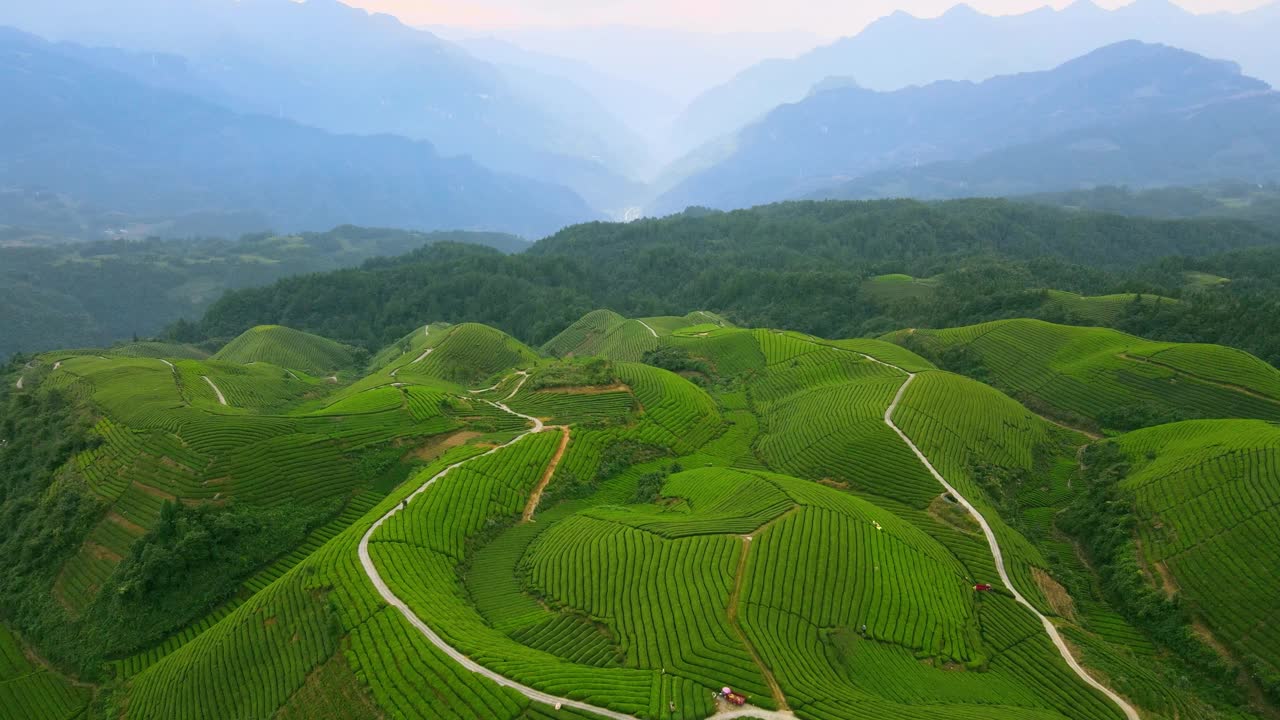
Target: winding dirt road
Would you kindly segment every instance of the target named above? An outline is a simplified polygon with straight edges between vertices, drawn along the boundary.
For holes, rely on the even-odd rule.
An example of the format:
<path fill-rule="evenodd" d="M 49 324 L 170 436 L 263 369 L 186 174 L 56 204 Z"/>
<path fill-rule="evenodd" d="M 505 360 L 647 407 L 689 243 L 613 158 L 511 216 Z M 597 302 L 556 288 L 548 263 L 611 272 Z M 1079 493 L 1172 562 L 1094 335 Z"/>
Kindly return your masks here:
<path fill-rule="evenodd" d="M 468 671 L 478 674 L 501 686 L 513 689 L 531 700 L 555 707 L 572 708 L 613 720 L 635 720 L 631 716 L 596 707 L 587 703 L 551 695 L 508 679 L 470 659 L 448 644 L 412 611 L 405 602 L 393 593 L 381 576 L 369 553 L 369 543 L 373 535 L 386 521 L 452 471 L 477 458 L 494 454 L 544 430 L 542 420 L 515 412 L 502 403 L 494 402 L 495 407 L 531 422 L 533 427 L 510 441 L 473 458 L 450 465 L 421 485 L 402 504 L 398 504 L 374 523 L 362 537 L 358 547 L 358 553 L 362 567 L 383 600 L 396 609 L 424 636 L 435 646 Z"/>
<path fill-rule="evenodd" d="M 201 376 L 204 380 L 213 390 L 219 402 L 223 406 L 228 406 L 228 403 L 225 397 L 221 391 L 212 380 L 207 376 Z"/>
<path fill-rule="evenodd" d="M 457 468 L 478 458 L 494 454 L 548 428 L 540 419 L 516 412 L 501 402 L 488 401 L 495 407 L 532 423 L 531 428 L 508 442 L 477 456 L 450 465 L 426 481 L 403 501 L 373 523 L 362 537 L 358 546 L 358 554 L 363 570 L 385 602 L 399 611 L 413 627 L 438 649 L 464 668 L 497 684 L 514 690 L 532 701 L 558 708 L 571 708 L 612 720 L 637 720 L 637 718 L 569 698 L 555 696 L 509 679 L 475 662 L 451 646 L 415 614 L 404 601 L 394 594 L 380 574 L 369 553 L 369 543 L 372 537 L 383 524 L 441 479 Z M 718 713 L 711 717 L 719 720 L 729 720 L 733 718 L 758 718 L 762 720 L 793 720 L 795 715 L 749 707 L 744 707 Z M 508 398 L 513 397 L 527 378 L 527 373 L 521 372 L 522 380 Z"/>
<path fill-rule="evenodd" d="M 926 456 L 904 431 L 895 424 L 893 416 L 908 388 L 916 378 L 916 374 L 865 355 L 870 360 L 905 373 L 907 377 L 884 415 L 884 422 L 903 440 L 934 478 L 964 507 L 970 512 L 980 525 L 989 545 L 1000 579 L 1018 603 L 1030 611 L 1039 619 L 1047 634 L 1071 669 L 1087 684 L 1101 692 L 1117 705 L 1129 720 L 1141 720 L 1135 708 L 1113 691 L 1096 680 L 1077 662 L 1055 625 L 1026 599 L 1013 584 L 1008 574 L 1002 552 L 996 537 L 987 520 L 977 508 L 943 477 Z"/>
<path fill-rule="evenodd" d="M 536 511 L 541 501 L 542 495 L 563 458 L 570 442 L 571 432 L 569 426 L 551 426 L 546 429 L 560 429 L 562 437 L 556 452 L 530 496 L 522 516 L 522 522 L 526 523 L 531 522 Z"/>
<path fill-rule="evenodd" d="M 655 339 L 658 335 L 654 329 L 642 320 L 637 320 L 640 324 L 646 328 L 652 335 Z"/>
<path fill-rule="evenodd" d="M 510 688 L 533 701 L 559 708 L 572 708 L 612 720 L 636 720 L 634 717 L 567 698 L 554 696 L 511 680 L 475 662 L 447 643 L 424 622 L 388 587 L 371 558 L 368 547 L 372 536 L 387 520 L 453 470 L 477 458 L 494 454 L 532 435 L 548 429 L 541 420 L 512 410 L 504 404 L 518 393 L 529 375 L 522 371 L 522 380 L 503 402 L 487 401 L 497 408 L 532 423 L 531 428 L 508 442 L 473 458 L 450 465 L 426 481 L 407 498 L 373 523 L 360 540 L 358 552 L 362 567 L 383 600 L 396 609 L 429 641 L 462 667 L 503 687 Z M 895 424 L 893 416 L 917 374 L 858 352 L 868 360 L 904 373 L 906 378 L 884 416 L 884 423 L 901 438 L 935 479 L 975 517 L 984 532 L 1000 578 L 1017 602 L 1035 615 L 1067 664 L 1084 682 L 1104 694 L 1122 711 L 1128 720 L 1141 720 L 1137 711 L 1120 696 L 1096 680 L 1076 661 L 1056 627 L 1017 590 L 1008 575 L 1000 546 L 988 522 L 972 503 L 948 482 L 904 431 Z M 757 718 L 761 720 L 794 720 L 794 714 L 786 711 L 772 711 L 748 706 L 721 710 L 711 717 L 715 720 L 731 720 L 737 718 Z"/>

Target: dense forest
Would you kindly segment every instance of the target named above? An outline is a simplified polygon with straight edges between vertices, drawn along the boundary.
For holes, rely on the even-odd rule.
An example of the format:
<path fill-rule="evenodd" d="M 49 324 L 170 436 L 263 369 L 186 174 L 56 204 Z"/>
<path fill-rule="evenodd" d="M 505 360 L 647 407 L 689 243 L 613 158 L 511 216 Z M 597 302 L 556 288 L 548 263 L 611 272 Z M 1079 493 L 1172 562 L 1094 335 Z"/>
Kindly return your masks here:
<path fill-rule="evenodd" d="M 293 274 L 318 272 L 354 266 L 373 256 L 396 255 L 439 241 L 482 244 L 507 252 L 519 252 L 529 245 L 515 236 L 485 233 L 427 233 L 346 227 L 327 232 L 280 236 L 269 233 L 247 235 L 238 240 L 121 240 L 76 244 L 0 246 L 0 304 L 9 311 L 0 316 L 0 357 L 15 352 L 104 345 L 133 336 L 154 334 L 181 317 L 197 317 L 226 290 L 260 286 Z"/>
<path fill-rule="evenodd" d="M 1156 338 L 1228 343 L 1280 362 L 1280 331 L 1260 321 L 1274 311 L 1280 277 L 1269 260 L 1280 250 L 1280 234 L 1273 228 L 1236 220 L 1155 220 L 1082 212 L 1000 200 L 968 200 L 934 204 L 910 201 L 789 203 L 729 213 L 694 209 L 670 218 L 625 224 L 594 223 L 572 227 L 539 242 L 523 255 L 509 256 L 484 248 L 439 243 L 396 258 L 372 259 L 359 268 L 283 279 L 273 285 L 227 294 L 199 322 L 183 321 L 169 329 L 175 340 L 196 341 L 229 338 L 256 324 L 280 323 L 376 350 L 426 321 L 474 321 L 494 325 L 532 343 L 542 343 L 586 311 L 605 306 L 629 316 L 681 314 L 695 308 L 711 309 L 745 325 L 791 328 L 828 337 L 871 336 L 903 327 L 942 327 L 1010 317 L 1039 317 L 1060 322 L 1085 322 L 1047 299 L 1048 288 L 1089 296 L 1134 293 L 1134 302 L 1111 324 Z M 888 298 L 870 291 L 868 280 L 890 272 L 931 279 L 928 295 Z M 1215 276 L 1232 282 L 1195 280 Z"/>

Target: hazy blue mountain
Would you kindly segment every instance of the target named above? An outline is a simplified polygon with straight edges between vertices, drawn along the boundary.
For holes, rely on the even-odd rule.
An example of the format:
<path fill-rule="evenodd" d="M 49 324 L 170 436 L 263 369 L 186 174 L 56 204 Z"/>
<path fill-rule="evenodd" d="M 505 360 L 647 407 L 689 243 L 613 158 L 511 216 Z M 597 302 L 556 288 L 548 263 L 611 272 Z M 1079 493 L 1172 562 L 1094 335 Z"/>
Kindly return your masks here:
<path fill-rule="evenodd" d="M 967 194 L 1000 194 L 1068 188 L 1084 182 L 1117 183 L 1189 182 L 1207 174 L 1217 177 L 1249 167 L 1259 147 L 1270 151 L 1267 109 L 1273 97 L 1267 84 L 1241 74 L 1238 66 L 1164 46 L 1127 42 L 1107 47 L 1048 71 L 997 77 L 981 83 L 947 81 L 890 92 L 842 86 L 779 108 L 740 133 L 729 158 L 685 180 L 660 199 L 653 211 L 671 212 L 693 204 L 728 209 L 806 195 L 823 188 L 888 170 L 894 178 L 909 176 L 902 168 L 962 167 L 958 164 L 1007 149 L 1024 163 L 991 160 L 988 183 L 967 188 Z M 1240 116 L 1231 121 L 1240 136 L 1215 131 L 1205 118 L 1230 113 L 1217 107 L 1229 99 Z M 1148 156 L 1137 143 L 1148 126 L 1153 137 L 1179 138 L 1156 158 Z M 1208 148 L 1229 148 L 1235 142 L 1240 150 L 1215 164 L 1200 164 Z M 895 195 L 913 195 L 915 184 L 897 186 L 883 179 L 875 186 Z M 1247 132 L 1251 124 L 1262 124 L 1256 133 Z M 1007 176 L 1010 191 L 999 184 Z"/>
<path fill-rule="evenodd" d="M 926 200 L 980 196 L 1007 196 L 1114 185 L 1151 188 L 1229 181 L 1248 181 L 1257 186 L 1280 180 L 1280 93 L 1272 92 L 1236 98 L 1115 125 L 1089 127 L 1058 134 L 1042 140 L 995 150 L 968 161 L 944 162 L 877 173 L 816 192 L 814 198 L 864 199 L 907 196 Z"/>
<path fill-rule="evenodd" d="M 365 136 L 333 134 L 279 118 L 240 114 L 185 94 L 150 86 L 122 73 L 87 63 L 81 55 L 7 28 L 0 35 L 0 149 L 0 187 L 39 188 L 122 218 L 171 218 L 203 213 L 258 213 L 279 230 L 326 228 L 345 223 L 424 229 L 486 229 L 537 235 L 595 215 L 581 199 L 563 187 L 493 172 L 470 159 L 442 157 L 430 144 L 389 135 Z"/>
<path fill-rule="evenodd" d="M 597 78 L 589 78 L 565 68 L 559 71 L 596 95 L 649 141 L 652 158 L 640 168 L 647 176 L 684 152 L 688 147 L 672 143 L 671 129 L 678 116 L 695 97 L 767 57 L 794 57 L 820 44 L 819 37 L 803 32 L 735 32 L 713 33 L 654 28 L 614 26 L 591 26 L 575 28 L 517 28 L 476 30 L 443 27 L 430 29 L 458 42 L 482 58 L 491 59 L 487 50 L 474 44 L 475 40 L 496 40 L 539 55 L 573 60 L 590 67 Z M 600 75 L 610 81 L 605 85 L 596 81 Z"/>
<path fill-rule="evenodd" d="M 508 73 L 427 32 L 405 26 L 390 15 L 372 15 L 332 0 L 112 0 L 43 0 L 38 3 L 0 3 L 0 22 L 55 40 L 185 56 L 190 85 L 174 88 L 172 76 L 138 67 L 118 68 L 150 83 L 154 78 L 170 89 L 179 89 L 241 112 L 274 115 L 336 133 L 373 134 L 388 133 L 431 142 L 443 155 L 469 155 L 488 167 L 570 186 L 599 207 L 625 204 L 635 188 L 622 175 L 633 161 L 635 150 L 605 126 L 578 120 L 596 110 L 563 93 L 542 99 L 523 82 L 513 83 Z"/>
<path fill-rule="evenodd" d="M 655 172 L 660 161 L 653 150 L 666 140 L 670 124 L 678 108 L 677 102 L 661 90 L 607 73 L 584 61 L 532 51 L 492 35 L 467 36 L 451 35 L 454 41 L 475 56 L 502 69 L 513 86 L 522 87 L 547 99 L 563 98 L 554 104 L 575 116 L 575 121 L 589 124 L 598 134 L 611 136 L 615 150 L 639 178 Z"/>
<path fill-rule="evenodd" d="M 791 60 L 769 60 L 745 70 L 730 81 L 708 91 L 691 103 L 676 125 L 675 136 L 688 149 L 746 125 L 781 104 L 799 101 L 827 77 L 852 77 L 865 88 L 887 91 L 944 80 L 983 80 L 997 75 L 1048 69 L 1103 46 L 1131 39 L 1167 44 L 1209 56 L 1239 61 L 1246 73 L 1274 84 L 1280 82 L 1280 52 L 1276 52 L 1276 37 L 1280 37 L 1280 9 L 1273 5 L 1247 14 L 1194 15 L 1165 0 L 1140 0 L 1110 12 L 1087 0 L 1080 0 L 1061 10 L 1046 7 L 1020 15 L 991 17 L 962 4 L 937 18 L 921 19 L 899 11 L 874 23 L 854 37 L 845 38 Z"/>

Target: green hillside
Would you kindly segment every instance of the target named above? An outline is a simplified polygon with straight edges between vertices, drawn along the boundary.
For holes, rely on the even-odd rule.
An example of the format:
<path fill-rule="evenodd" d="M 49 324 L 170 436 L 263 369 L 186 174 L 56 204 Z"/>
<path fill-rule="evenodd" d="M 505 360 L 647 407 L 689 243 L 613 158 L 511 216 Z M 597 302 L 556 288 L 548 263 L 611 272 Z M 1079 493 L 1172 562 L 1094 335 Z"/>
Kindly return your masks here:
<path fill-rule="evenodd" d="M 1126 313 L 1140 307 L 1160 306 L 1166 303 L 1178 303 L 1176 299 L 1166 297 L 1125 293 L 1091 296 L 1053 289 L 1038 290 L 1028 289 L 1024 311 L 1034 316 L 1077 325 L 1090 325 L 1114 327 L 1122 322 Z M 905 274 L 892 274 L 875 276 L 863 282 L 860 289 L 861 296 L 880 306 L 892 306 L 902 303 L 914 303 L 925 305 L 939 300 L 939 296 L 945 294 L 944 284 L 948 279 L 945 273 L 936 277 L 919 279 Z"/>
<path fill-rule="evenodd" d="M 214 360 L 240 364 L 263 362 L 312 374 L 319 374 L 349 367 L 355 362 L 350 348 L 328 339 L 280 326 L 258 326 L 247 331 L 226 345 L 213 356 Z"/>
<path fill-rule="evenodd" d="M 1100 296 L 1083 296 L 1073 293 L 1055 290 L 1048 290 L 1045 305 L 1052 313 L 1071 320 L 1075 325 L 1088 323 L 1100 326 L 1115 326 L 1127 308 L 1139 303 L 1175 303 L 1179 301 L 1168 298 L 1143 296 L 1132 293 L 1125 293 Z"/>
<path fill-rule="evenodd" d="M 1082 425 L 1111 430 L 1123 430 L 1186 419 L 1205 418 L 1252 418 L 1280 421 L 1280 371 L 1245 352 L 1223 346 L 1156 343 L 1112 330 L 1062 326 L 1033 320 L 1013 320 L 945 330 L 900 331 L 885 338 L 937 358 L 941 364 L 990 383 L 1050 415 Z"/>
<path fill-rule="evenodd" d="M 1280 677 L 1280 628 L 1271 621 L 1280 610 L 1280 583 L 1277 529 L 1280 525 L 1280 426 L 1250 421 L 1203 421 L 1176 424 L 1133 433 L 1119 440 L 1120 449 L 1131 458 L 1132 466 L 1118 487 L 1132 499 L 1137 513 L 1140 563 L 1153 581 L 1166 593 L 1176 597 L 1240 658 L 1250 659 L 1260 666 L 1257 670 L 1273 678 Z"/>
<path fill-rule="evenodd" d="M 930 298 L 935 294 L 936 280 L 930 279 L 919 279 L 903 274 L 889 274 L 876 276 L 868 279 L 862 285 L 862 293 L 870 299 L 878 303 L 884 304 L 909 300 L 925 300 Z"/>
<path fill-rule="evenodd" d="M 546 343 L 542 350 L 558 357 L 598 355 L 620 360 L 639 361 L 645 353 L 659 347 L 662 338 L 675 334 L 696 335 L 726 326 L 726 321 L 714 314 L 698 311 L 679 317 L 670 316 L 628 319 L 609 310 L 597 310 L 586 315 Z"/>
<path fill-rule="evenodd" d="M 40 654 L 11 661 L 0 717 L 73 717 L 85 707 L 116 718 L 587 718 L 702 719 L 722 710 L 713 694 L 728 684 L 761 716 L 829 720 L 889 717 L 919 720 L 1121 720 L 1133 705 L 1140 717 L 1241 720 L 1259 696 L 1200 662 L 1209 645 L 1177 638 L 1115 597 L 1109 561 L 1096 568 L 1077 549 L 1078 514 L 1096 499 L 1097 447 L 1118 447 L 1145 567 L 1168 566 L 1196 618 L 1241 655 L 1232 667 L 1273 668 L 1272 636 L 1255 628 L 1268 614 L 1274 559 L 1256 552 L 1258 578 L 1217 603 L 1211 591 L 1233 568 L 1221 559 L 1268 542 L 1274 426 L 1250 420 L 1164 426 L 1092 446 L 1088 437 L 1049 422 L 990 385 L 945 371 L 904 343 L 946 362 L 948 334 L 917 332 L 915 340 L 826 339 L 784 330 L 739 328 L 710 313 L 633 319 L 598 310 L 567 327 L 539 354 L 503 332 L 481 324 L 426 323 L 372 356 L 367 376 L 348 382 L 252 355 L 162 359 L 86 351 L 51 353 L 12 366 L 0 394 L 0 617 Z M 1159 344 L 1130 340 L 1118 362 L 1185 376 L 1209 360 L 1219 373 L 1196 382 L 1263 404 L 1273 388 L 1264 367 L 1219 348 Z M 300 333 L 260 332 L 263 350 L 306 359 L 325 346 Z M 1048 337 L 1081 330 L 1035 323 Z M 1014 323 L 1005 344 L 1032 342 Z M 1160 574 L 1134 575 L 1148 589 Z"/>
<path fill-rule="evenodd" d="M 65 720 L 83 716 L 91 695 L 87 689 L 76 687 L 59 675 L 32 662 L 26 655 L 18 640 L 6 628 L 0 627 L 0 706 L 7 717 L 21 717 L 36 720 Z"/>

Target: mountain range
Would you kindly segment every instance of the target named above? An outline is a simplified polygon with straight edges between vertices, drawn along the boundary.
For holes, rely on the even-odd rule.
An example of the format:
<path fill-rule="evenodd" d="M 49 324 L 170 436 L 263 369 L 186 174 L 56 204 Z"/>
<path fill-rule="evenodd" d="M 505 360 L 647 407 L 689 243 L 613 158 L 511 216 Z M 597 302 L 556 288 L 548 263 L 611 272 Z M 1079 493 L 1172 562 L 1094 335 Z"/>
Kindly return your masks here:
<path fill-rule="evenodd" d="M 541 92 L 548 83 L 512 82 L 511 74 L 430 33 L 407 26 L 389 15 L 371 14 L 333 0 L 243 0 L 124 0 L 107 5 L 93 0 L 52 0 L 40 3 L 9 3 L 0 8 L 0 22 L 52 40 L 135 51 L 142 61 L 115 68 L 148 83 L 155 82 L 242 113 L 273 115 L 337 134 L 394 134 L 431 143 L 444 155 L 467 155 L 495 170 L 525 175 L 572 188 L 599 209 L 625 202 L 636 186 L 624 176 L 636 161 L 636 149 L 628 143 L 629 131 L 590 97 L 563 83 L 554 97 Z M 162 55 L 180 56 L 179 63 Z"/>
<path fill-rule="evenodd" d="M 848 78 L 869 89 L 887 91 L 944 80 L 981 81 L 997 75 L 1048 69 L 1106 45 L 1132 39 L 1172 45 L 1205 55 L 1238 61 L 1246 73 L 1272 83 L 1280 82 L 1280 54 L 1276 53 L 1274 39 L 1280 32 L 1280 6 L 1273 5 L 1245 13 L 1192 14 L 1167 0 L 1142 0 L 1108 11 L 1089 0 L 1078 0 L 1064 9 L 1045 7 L 1019 15 L 987 16 L 962 3 L 937 18 L 921 18 L 899 11 L 873 23 L 857 35 L 844 38 L 793 59 L 767 60 L 747 69 L 728 82 L 708 90 L 690 104 L 672 131 L 688 151 L 748 124 L 779 105 L 799 101 L 828 78 Z"/>
<path fill-rule="evenodd" d="M 258 212 L 280 230 L 325 228 L 344 223 L 382 224 L 417 229 L 486 229 L 539 235 L 575 221 L 596 216 L 577 195 L 561 186 L 494 172 L 465 157 L 444 157 L 431 144 L 391 135 L 343 135 L 307 127 L 288 119 L 238 113 L 190 95 L 142 83 L 127 74 L 85 62 L 83 49 L 62 47 L 13 30 L 0 31 L 0 91 L 7 100 L 0 110 L 0 187 L 44 187 L 119 215 L 123 219 L 179 216 L 223 211 Z"/>
<path fill-rule="evenodd" d="M 661 213 L 696 205 L 727 209 L 794 197 L 948 196 L 1017 194 L 1110 184 L 1155 185 L 1273 177 L 1280 169 L 1280 97 L 1263 81 L 1244 75 L 1234 63 L 1212 60 L 1175 48 L 1129 41 L 1109 46 L 1048 71 L 997 77 L 980 83 L 948 81 L 888 92 L 840 84 L 775 110 L 737 135 L 725 159 L 687 178 L 659 199 L 651 211 Z"/>

